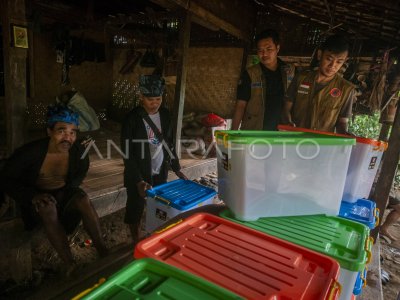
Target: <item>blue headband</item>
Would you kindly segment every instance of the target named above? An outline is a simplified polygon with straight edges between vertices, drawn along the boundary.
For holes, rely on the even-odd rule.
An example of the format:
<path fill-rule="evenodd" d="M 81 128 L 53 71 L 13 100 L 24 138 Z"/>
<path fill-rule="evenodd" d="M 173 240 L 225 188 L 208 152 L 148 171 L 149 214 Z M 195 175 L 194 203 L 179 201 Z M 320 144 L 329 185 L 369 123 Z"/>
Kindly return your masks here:
<path fill-rule="evenodd" d="M 47 118 L 47 123 L 48 127 L 52 127 L 56 122 L 63 122 L 73 124 L 77 126 L 78 128 L 79 124 L 79 114 L 76 113 L 70 109 L 66 106 L 62 105 L 53 105 L 48 107 Z"/>
<path fill-rule="evenodd" d="M 150 97 L 158 97 L 162 95 L 164 91 L 165 85 L 165 80 L 159 75 L 140 75 L 139 78 L 139 89 L 143 96 Z"/>

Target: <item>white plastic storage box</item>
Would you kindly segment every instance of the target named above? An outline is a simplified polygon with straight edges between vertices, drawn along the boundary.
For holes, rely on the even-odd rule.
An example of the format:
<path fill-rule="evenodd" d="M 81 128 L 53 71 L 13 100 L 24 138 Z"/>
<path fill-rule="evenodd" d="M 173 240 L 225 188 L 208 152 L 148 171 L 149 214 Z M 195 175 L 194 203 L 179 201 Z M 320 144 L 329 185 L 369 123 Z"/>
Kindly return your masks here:
<path fill-rule="evenodd" d="M 387 148 L 388 144 L 385 142 L 372 139 L 353 136 L 356 140 L 356 145 L 353 147 L 350 159 L 342 200 L 353 203 L 360 199 L 368 199 L 373 182 L 380 164 L 383 153 Z M 352 137 L 342 134 L 335 134 L 328 132 L 316 131 L 308 129 L 288 126 L 283 125 L 279 125 L 277 129 L 285 131 L 297 131 L 340 136 L 343 137 Z"/>
<path fill-rule="evenodd" d="M 147 206 L 146 213 L 145 232 L 150 233 L 172 218 L 181 213 L 204 205 L 213 204 L 214 199 L 216 196 L 216 191 L 213 189 L 189 180 L 178 179 L 155 187 L 152 189 L 146 191 L 147 196 L 146 201 Z"/>
<path fill-rule="evenodd" d="M 299 132 L 247 131 L 216 131 L 217 144 L 218 188 L 220 197 L 234 213 L 236 218 L 246 221 L 255 220 L 262 217 L 289 216 L 319 214 L 338 215 L 352 146 L 356 139 Z"/>
<path fill-rule="evenodd" d="M 356 137 L 357 144 L 353 148 L 349 164 L 343 196 L 343 201 L 354 203 L 359 199 L 368 199 L 372 187 L 383 153 L 387 148 L 387 143 L 382 141 L 358 137 Z"/>

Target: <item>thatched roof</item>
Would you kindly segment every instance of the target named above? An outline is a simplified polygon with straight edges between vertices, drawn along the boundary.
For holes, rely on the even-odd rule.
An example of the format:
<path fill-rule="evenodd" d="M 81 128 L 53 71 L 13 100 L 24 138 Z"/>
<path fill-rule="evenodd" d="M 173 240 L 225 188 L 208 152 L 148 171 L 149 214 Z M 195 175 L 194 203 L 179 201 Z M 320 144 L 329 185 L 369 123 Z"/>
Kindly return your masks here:
<path fill-rule="evenodd" d="M 343 30 L 360 38 L 376 39 L 378 41 L 383 41 L 393 45 L 400 45 L 400 2 L 384 0 L 379 1 L 371 0 L 360 0 L 356 1 L 342 0 L 336 0 L 332 1 L 324 0 L 276 0 L 272 1 L 264 0 L 252 0 L 257 7 L 257 11 L 282 12 L 287 14 L 296 16 Z"/>

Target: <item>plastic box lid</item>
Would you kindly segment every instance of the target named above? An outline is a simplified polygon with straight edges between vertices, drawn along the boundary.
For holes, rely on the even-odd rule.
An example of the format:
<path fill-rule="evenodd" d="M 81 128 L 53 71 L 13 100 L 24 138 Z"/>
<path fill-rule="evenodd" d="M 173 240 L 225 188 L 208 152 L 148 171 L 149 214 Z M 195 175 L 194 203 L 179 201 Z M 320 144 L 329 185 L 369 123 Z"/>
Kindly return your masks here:
<path fill-rule="evenodd" d="M 112 276 L 104 283 L 82 298 L 75 297 L 74 299 L 111 299 L 115 300 L 136 299 L 172 299 L 170 300 L 179 299 L 183 300 L 194 299 L 216 299 L 244 299 L 225 289 L 211 283 L 199 277 L 153 259 L 146 258 L 130 263 Z"/>
<path fill-rule="evenodd" d="M 329 256 L 339 262 L 341 267 L 353 272 L 363 271 L 366 264 L 371 260 L 371 252 L 372 242 L 369 236 L 369 228 L 360 223 L 338 217 L 334 217 L 322 215 L 316 215 L 289 217 L 260 218 L 255 221 L 242 221 L 235 219 L 233 214 L 230 210 L 226 210 L 220 213 L 220 216 L 227 219 L 260 231 L 305 247 Z"/>
<path fill-rule="evenodd" d="M 225 145 L 229 142 L 240 144 L 257 144 L 268 145 L 270 144 L 287 145 L 355 145 L 356 143 L 355 139 L 349 136 L 324 135 L 306 132 L 264 131 L 253 131 L 239 130 L 235 131 L 231 130 L 220 130 L 215 132 L 215 136 L 217 139 L 217 143 L 222 141 Z"/>
<path fill-rule="evenodd" d="M 364 271 L 359 273 L 357 277 L 355 285 L 353 290 L 353 294 L 357 296 L 358 295 L 361 293 L 363 287 L 366 286 L 367 270 L 368 269 L 364 269 Z"/>
<path fill-rule="evenodd" d="M 182 222 L 160 233 L 143 240 L 135 247 L 135 258 L 151 257 L 193 273 L 205 279 L 230 290 L 247 299 L 335 299 L 340 291 L 340 286 L 337 282 L 339 271 L 339 265 L 335 260 L 310 250 L 241 225 L 213 215 L 199 213 L 193 215 Z"/>
<path fill-rule="evenodd" d="M 187 210 L 200 203 L 216 195 L 216 191 L 213 189 L 189 180 L 178 179 L 155 187 L 151 189 L 146 191 L 147 196 L 154 198 L 154 199 L 179 210 Z"/>
<path fill-rule="evenodd" d="M 361 137 L 335 133 L 331 132 L 320 131 L 299 127 L 295 127 L 287 125 L 278 125 L 278 130 L 284 131 L 301 132 L 305 132 L 318 134 L 322 134 L 334 136 L 344 137 L 351 138 L 355 138 L 357 143 L 368 144 L 373 146 L 381 151 L 385 151 L 388 147 L 388 143 L 384 141 L 381 141 L 373 139 Z"/>
<path fill-rule="evenodd" d="M 373 201 L 365 199 L 360 199 L 353 203 L 347 202 L 342 200 L 340 209 L 339 216 L 344 218 L 359 222 L 367 226 L 371 229 L 374 229 L 379 223 L 379 210 L 376 206 L 376 203 Z"/>

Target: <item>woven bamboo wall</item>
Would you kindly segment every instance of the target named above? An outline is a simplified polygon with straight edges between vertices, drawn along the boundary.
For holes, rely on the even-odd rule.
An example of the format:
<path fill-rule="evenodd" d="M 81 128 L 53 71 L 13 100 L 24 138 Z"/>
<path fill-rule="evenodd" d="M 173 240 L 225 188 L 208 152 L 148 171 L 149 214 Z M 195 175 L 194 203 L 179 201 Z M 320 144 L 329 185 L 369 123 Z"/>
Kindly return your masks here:
<path fill-rule="evenodd" d="M 185 108 L 185 112 L 213 112 L 225 117 L 230 117 L 236 98 L 236 90 L 237 82 L 239 77 L 243 50 L 236 48 L 189 48 L 188 72 L 186 85 Z M 141 74 L 151 74 L 153 68 L 142 68 L 138 63 L 130 74 L 122 75 L 119 72 L 125 62 L 129 50 L 125 49 L 113 49 L 113 92 L 111 109 L 113 117 L 119 116 L 120 117 L 133 107 L 137 105 L 137 88 L 138 76 Z M 175 88 L 176 76 L 167 76 L 166 80 L 165 104 L 171 111 L 173 107 Z M 137 50 L 144 53 L 145 50 Z"/>
<path fill-rule="evenodd" d="M 212 112 L 226 118 L 230 118 L 236 101 L 236 88 L 240 73 L 243 50 L 239 48 L 189 48 L 188 70 L 185 97 L 185 101 L 184 112 Z M 175 85 L 169 84 L 167 87 L 167 100 L 169 107 L 172 107 Z"/>
<path fill-rule="evenodd" d="M 140 66 L 140 61 L 133 67 L 131 72 L 124 74 L 119 73 L 121 69 L 127 62 L 127 58 L 132 50 L 126 49 L 113 49 L 113 64 L 112 79 L 113 81 L 111 102 L 108 108 L 110 115 L 114 120 L 121 121 L 125 114 L 138 105 L 138 98 L 139 94 L 138 89 L 138 79 L 140 74 L 151 74 L 154 68 L 144 68 Z M 143 54 L 145 53 L 146 49 L 135 49 Z"/>
<path fill-rule="evenodd" d="M 28 128 L 33 129 L 44 128 L 45 118 L 48 105 L 55 102 L 55 97 L 62 92 L 73 88 L 81 92 L 85 97 L 89 105 L 93 107 L 96 111 L 103 109 L 107 104 L 111 96 L 111 78 L 109 75 L 112 67 L 111 60 L 107 57 L 107 62 L 90 62 L 86 61 L 79 65 L 74 65 L 70 67 L 69 76 L 71 83 L 67 86 L 61 86 L 62 64 L 56 62 L 56 54 L 50 33 L 45 33 L 41 34 L 35 34 L 32 42 L 33 60 L 33 89 L 31 97 L 28 101 Z M 86 32 L 86 37 L 98 42 L 106 42 L 105 38 L 103 33 L 95 32 Z"/>

